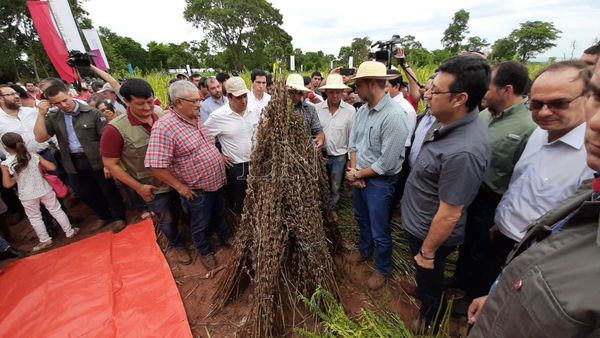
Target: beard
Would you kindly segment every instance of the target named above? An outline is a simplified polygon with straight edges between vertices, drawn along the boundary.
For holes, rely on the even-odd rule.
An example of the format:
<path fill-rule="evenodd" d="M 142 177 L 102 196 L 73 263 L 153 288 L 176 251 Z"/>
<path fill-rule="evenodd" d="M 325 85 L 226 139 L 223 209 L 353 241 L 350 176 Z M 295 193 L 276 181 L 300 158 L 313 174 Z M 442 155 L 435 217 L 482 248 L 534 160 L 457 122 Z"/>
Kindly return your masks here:
<path fill-rule="evenodd" d="M 9 102 L 5 101 L 5 107 L 11 110 L 19 110 L 21 108 L 21 104 L 13 102 Z"/>

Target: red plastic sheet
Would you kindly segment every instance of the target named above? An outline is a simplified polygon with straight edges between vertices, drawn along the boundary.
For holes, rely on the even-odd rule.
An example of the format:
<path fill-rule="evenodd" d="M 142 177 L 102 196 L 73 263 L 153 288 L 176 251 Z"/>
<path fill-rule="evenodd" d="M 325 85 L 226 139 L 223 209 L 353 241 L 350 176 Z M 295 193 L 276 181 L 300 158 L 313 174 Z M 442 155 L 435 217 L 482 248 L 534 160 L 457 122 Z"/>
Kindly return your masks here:
<path fill-rule="evenodd" d="M 192 337 L 182 301 L 168 265 L 156 242 L 152 222 L 148 220 L 131 226 L 117 234 L 106 232 L 51 251 L 22 259 L 7 267 L 0 276 L 0 337 Z"/>

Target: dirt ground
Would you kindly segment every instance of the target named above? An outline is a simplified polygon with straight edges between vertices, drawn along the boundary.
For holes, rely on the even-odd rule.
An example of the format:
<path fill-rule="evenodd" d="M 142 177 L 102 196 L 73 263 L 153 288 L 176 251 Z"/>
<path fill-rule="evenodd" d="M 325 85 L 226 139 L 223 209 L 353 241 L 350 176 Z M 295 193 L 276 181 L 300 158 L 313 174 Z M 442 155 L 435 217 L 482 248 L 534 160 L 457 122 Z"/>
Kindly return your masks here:
<path fill-rule="evenodd" d="M 174 261 L 168 261 L 186 310 L 190 326 L 194 337 L 243 337 L 239 332 L 246 320 L 250 304 L 248 300 L 249 290 L 237 301 L 212 316 L 208 317 L 211 300 L 222 267 L 231 256 L 231 249 L 217 246 L 216 255 L 219 267 L 211 272 L 207 271 L 200 262 L 196 254 L 192 251 L 193 262 L 189 265 L 181 265 Z M 348 262 L 343 253 L 335 257 L 341 302 L 351 319 L 364 307 L 377 311 L 381 309 L 391 310 L 396 313 L 408 324 L 417 318 L 418 312 L 417 302 L 414 298 L 414 284 L 398 278 L 389 280 L 384 288 L 374 292 L 367 289 L 366 280 L 374 269 L 372 262 L 359 264 Z M 111 230 L 107 228 L 94 232 L 89 229 L 96 219 L 91 210 L 81 203 L 73 205 L 76 201 L 68 197 L 66 201 L 68 215 L 82 220 L 77 225 L 82 231 L 73 239 L 66 239 L 62 233 L 55 237 L 53 249 L 92 236 L 97 233 Z M 37 238 L 26 218 L 10 227 L 13 236 L 11 244 L 15 247 L 31 254 L 31 249 L 37 242 Z M 350 229 L 355 226 L 351 211 L 340 213 L 340 227 Z M 301 326 L 310 331 L 317 325 L 314 320 L 306 320 Z M 452 336 L 460 336 L 460 322 L 453 321 Z M 10 263 L 15 260 L 0 261 L 0 270 Z M 346 247 L 354 245 L 345 242 Z"/>

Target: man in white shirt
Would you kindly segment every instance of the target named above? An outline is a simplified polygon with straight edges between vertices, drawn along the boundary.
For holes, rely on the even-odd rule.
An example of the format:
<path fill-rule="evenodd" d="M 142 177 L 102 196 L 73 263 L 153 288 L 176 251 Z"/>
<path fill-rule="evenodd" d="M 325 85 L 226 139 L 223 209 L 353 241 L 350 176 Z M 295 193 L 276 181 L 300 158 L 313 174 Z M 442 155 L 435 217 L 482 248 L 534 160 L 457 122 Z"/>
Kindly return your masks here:
<path fill-rule="evenodd" d="M 254 69 L 251 74 L 252 90 L 248 95 L 248 107 L 252 108 L 256 108 L 260 113 L 267 106 L 271 98 L 269 94 L 265 92 L 267 83 L 267 74 L 262 70 Z"/>
<path fill-rule="evenodd" d="M 337 221 L 337 204 L 340 198 L 340 190 L 343 180 L 347 159 L 348 147 L 350 135 L 356 112 L 355 108 L 342 100 L 343 90 L 350 88 L 343 83 L 342 75 L 337 74 L 329 74 L 325 85 L 319 88 L 319 90 L 326 93 L 328 99 L 323 102 L 316 105 L 317 114 L 325 135 L 325 145 L 324 149 L 327 156 L 327 169 L 329 177 L 331 190 L 332 217 L 334 221 Z"/>
<path fill-rule="evenodd" d="M 386 82 L 386 91 L 390 96 L 393 100 L 400 104 L 407 116 L 407 121 L 409 133 L 406 143 L 406 147 L 410 147 L 411 143 L 412 135 L 413 135 L 417 120 L 417 115 L 415 110 L 408 100 L 405 99 L 401 91 L 402 82 L 403 82 L 402 76 L 397 76 L 399 77 L 393 79 Z M 388 70 L 387 73 L 391 75 L 400 73 L 396 70 Z"/>
<path fill-rule="evenodd" d="M 496 210 L 495 219 L 496 224 L 490 231 L 493 236 L 494 251 L 498 254 L 497 261 L 501 264 L 516 243 L 522 239 L 528 225 L 548 211 L 558 206 L 560 202 L 573 194 L 583 181 L 593 177 L 593 170 L 589 168 L 586 162 L 586 151 L 584 145 L 585 128 L 584 95 L 589 85 L 590 71 L 584 64 L 576 61 L 565 61 L 551 65 L 539 74 L 532 84 L 529 105 L 534 122 L 539 126 L 532 134 L 515 168 L 508 188 Z"/>
<path fill-rule="evenodd" d="M 259 121 L 260 113 L 256 107 L 248 107 L 248 90 L 243 79 L 239 77 L 230 77 L 225 84 L 228 99 L 228 103 L 212 112 L 205 123 L 205 125 L 213 136 L 217 138 L 221 146 L 223 158 L 226 166 L 227 182 L 226 196 L 232 209 L 237 216 L 241 215 L 247 186 L 247 176 L 252 147 Z"/>

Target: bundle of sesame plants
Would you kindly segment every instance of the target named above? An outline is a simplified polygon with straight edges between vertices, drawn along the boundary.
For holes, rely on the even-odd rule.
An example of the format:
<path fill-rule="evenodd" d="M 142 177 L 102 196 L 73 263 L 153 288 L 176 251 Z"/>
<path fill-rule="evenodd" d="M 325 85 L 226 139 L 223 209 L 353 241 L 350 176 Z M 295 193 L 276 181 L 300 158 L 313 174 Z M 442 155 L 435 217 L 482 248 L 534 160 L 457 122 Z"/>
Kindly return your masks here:
<path fill-rule="evenodd" d="M 263 112 L 251 158 L 248 179 L 248 187 L 242 216 L 233 245 L 233 254 L 221 274 L 213 298 L 211 314 L 246 296 L 251 304 L 241 335 L 251 337 L 268 337 L 285 335 L 302 319 L 303 314 L 310 315 L 299 299 L 298 295 L 309 297 L 320 287 L 337 296 L 338 292 L 335 280 L 332 253 L 338 237 L 335 228 L 329 221 L 330 206 L 328 181 L 323 156 L 314 150 L 313 141 L 305 125 L 302 113 L 293 110 L 283 83 L 277 83 L 270 104 Z"/>

